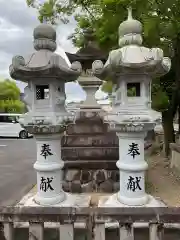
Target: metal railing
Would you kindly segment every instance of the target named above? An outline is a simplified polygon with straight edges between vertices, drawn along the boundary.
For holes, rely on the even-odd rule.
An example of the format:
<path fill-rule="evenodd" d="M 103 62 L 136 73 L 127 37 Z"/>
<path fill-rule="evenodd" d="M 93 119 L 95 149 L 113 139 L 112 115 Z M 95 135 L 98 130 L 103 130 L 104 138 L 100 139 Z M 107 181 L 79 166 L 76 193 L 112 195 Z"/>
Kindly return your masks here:
<path fill-rule="evenodd" d="M 83 223 L 86 230 L 86 239 L 91 240 L 106 240 L 105 231 L 105 223 L 107 224 L 110 220 L 117 223 L 119 228 L 119 238 L 122 240 L 134 240 L 134 230 L 133 223 L 147 223 L 149 230 L 149 240 L 163 239 L 163 231 L 166 226 L 166 223 L 180 223 L 180 208 L 109 208 L 93 207 L 85 208 L 57 207 L 0 207 L 0 222 L 1 226 L 0 231 L 0 239 L 13 240 L 14 238 L 14 228 L 17 223 L 28 222 L 29 224 L 29 240 L 44 240 L 44 223 L 49 222 L 59 224 L 59 240 L 74 240 L 74 229 L 76 228 L 76 224 Z"/>

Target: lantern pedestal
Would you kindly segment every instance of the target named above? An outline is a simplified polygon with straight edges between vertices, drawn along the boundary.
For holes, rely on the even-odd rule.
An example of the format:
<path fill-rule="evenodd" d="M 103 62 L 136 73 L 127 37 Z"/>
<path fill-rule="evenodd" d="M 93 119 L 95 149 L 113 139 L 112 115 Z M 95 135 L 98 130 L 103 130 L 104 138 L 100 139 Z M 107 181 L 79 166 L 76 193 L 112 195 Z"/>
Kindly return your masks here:
<path fill-rule="evenodd" d="M 121 132 L 123 133 L 118 132 L 117 134 L 119 141 L 119 160 L 116 164 L 120 172 L 120 190 L 118 194 L 118 198 L 121 203 L 126 204 L 131 206 L 134 205 L 145 205 L 148 201 L 148 197 L 145 191 L 145 171 L 147 170 L 148 166 L 144 159 L 144 144 L 145 132 Z"/>
<path fill-rule="evenodd" d="M 61 140 L 62 134 L 50 134 L 48 135 L 37 135 L 35 136 L 36 140 L 37 150 L 37 160 L 34 165 L 34 168 L 37 172 L 37 193 L 34 199 L 36 203 L 40 204 L 41 205 L 54 205 L 61 202 L 65 200 L 65 195 L 62 189 L 62 168 L 64 167 L 64 163 L 61 158 Z"/>
<path fill-rule="evenodd" d="M 144 139 L 146 135 L 148 128 L 152 128 L 152 123 L 137 123 L 135 124 L 128 124 L 114 125 L 119 141 L 119 159 L 116 164 L 119 170 L 120 180 L 120 191 L 107 199 L 106 197 L 102 197 L 99 202 L 99 206 L 116 207 L 163 207 L 166 205 L 162 201 L 158 200 L 151 196 L 146 193 L 145 188 L 145 172 L 148 168 L 148 165 L 144 158 Z M 109 129 L 113 130 L 111 124 Z"/>

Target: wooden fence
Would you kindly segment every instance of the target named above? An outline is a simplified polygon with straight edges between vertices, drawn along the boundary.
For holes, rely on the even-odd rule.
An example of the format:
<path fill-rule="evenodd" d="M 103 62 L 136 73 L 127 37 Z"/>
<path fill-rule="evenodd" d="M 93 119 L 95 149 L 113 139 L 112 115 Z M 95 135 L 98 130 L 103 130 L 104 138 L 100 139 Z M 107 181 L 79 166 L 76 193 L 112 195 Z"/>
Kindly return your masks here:
<path fill-rule="evenodd" d="M 88 240 L 105 240 L 105 224 L 110 219 L 119 223 L 119 238 L 122 240 L 134 240 L 134 232 L 133 223 L 137 222 L 144 223 L 148 223 L 149 231 L 149 239 L 152 240 L 163 239 L 163 231 L 166 223 L 180 223 L 180 208 L 74 208 L 64 207 L 60 208 L 54 207 L 5 207 L 0 207 L 0 240 L 13 240 L 14 236 L 13 232 L 15 223 L 24 222 L 29 222 L 29 240 L 44 240 L 44 223 L 50 222 L 59 223 L 59 240 L 74 240 L 74 223 L 85 223 Z M 4 226 L 6 226 L 6 230 L 4 235 Z"/>

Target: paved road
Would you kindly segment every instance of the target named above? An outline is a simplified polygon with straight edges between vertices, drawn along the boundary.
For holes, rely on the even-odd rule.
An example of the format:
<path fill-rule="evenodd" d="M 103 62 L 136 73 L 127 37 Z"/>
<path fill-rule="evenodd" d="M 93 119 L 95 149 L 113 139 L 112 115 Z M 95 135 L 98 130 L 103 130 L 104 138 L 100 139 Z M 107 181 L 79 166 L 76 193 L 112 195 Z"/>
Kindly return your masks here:
<path fill-rule="evenodd" d="M 23 140 L 19 139 L 6 139 L 0 138 L 0 205 L 9 205 L 14 204 L 20 200 L 32 187 L 36 182 L 36 177 L 35 172 L 33 168 L 33 164 L 36 158 L 36 147 L 34 139 L 27 139 Z"/>

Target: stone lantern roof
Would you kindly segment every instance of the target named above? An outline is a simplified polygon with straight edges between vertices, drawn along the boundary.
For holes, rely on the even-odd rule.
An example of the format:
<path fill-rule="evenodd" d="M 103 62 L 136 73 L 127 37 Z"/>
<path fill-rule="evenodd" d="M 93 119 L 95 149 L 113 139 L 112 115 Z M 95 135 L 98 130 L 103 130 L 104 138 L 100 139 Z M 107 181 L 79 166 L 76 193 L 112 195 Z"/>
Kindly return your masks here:
<path fill-rule="evenodd" d="M 80 74 L 81 70 L 80 63 L 72 63 L 70 68 L 64 58 L 54 52 L 57 46 L 56 41 L 56 32 L 52 26 L 47 24 L 41 24 L 35 28 L 33 33 L 34 41 L 34 47 L 36 51 L 29 56 L 25 58 L 21 56 L 17 56 L 13 57 L 12 62 L 9 69 L 11 77 L 14 79 L 19 80 L 26 82 L 34 79 L 47 77 L 54 78 L 62 79 L 65 81 L 73 81 L 77 79 Z"/>
<path fill-rule="evenodd" d="M 133 19 L 132 14 L 132 10 L 130 7 L 128 10 L 128 16 L 127 20 L 121 23 L 119 27 L 119 37 L 122 38 L 127 35 L 130 34 L 141 34 L 142 32 L 142 26 L 141 22 L 140 22 L 137 20 Z"/>
<path fill-rule="evenodd" d="M 164 57 L 162 49 L 156 48 L 147 48 L 141 45 L 143 41 L 141 33 L 142 33 L 142 25 L 139 21 L 132 19 L 132 11 L 130 8 L 128 11 L 128 19 L 120 24 L 119 29 L 119 48 L 110 52 L 108 59 L 104 66 L 101 61 L 95 61 L 93 64 L 93 71 L 96 76 L 102 80 L 106 78 L 110 79 L 116 82 L 118 75 L 126 74 L 130 74 L 143 73 L 149 75 L 150 77 L 154 77 L 161 76 L 165 74 L 169 71 L 171 64 L 169 58 Z"/>

